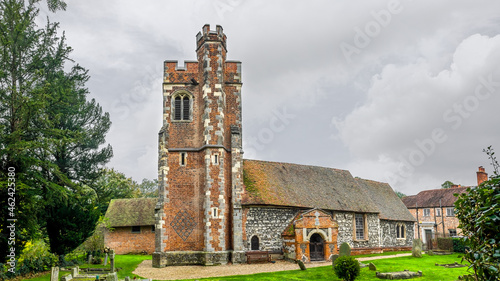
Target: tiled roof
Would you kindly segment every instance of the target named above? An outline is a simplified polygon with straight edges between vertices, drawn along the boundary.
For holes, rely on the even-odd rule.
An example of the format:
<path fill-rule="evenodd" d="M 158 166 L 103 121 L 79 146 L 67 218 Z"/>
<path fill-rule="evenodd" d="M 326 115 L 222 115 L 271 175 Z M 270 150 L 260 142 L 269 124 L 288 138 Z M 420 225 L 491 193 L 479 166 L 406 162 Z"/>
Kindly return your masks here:
<path fill-rule="evenodd" d="M 415 219 L 411 213 L 408 210 L 401 200 L 392 189 L 389 184 L 365 179 L 356 178 L 356 180 L 360 186 L 364 189 L 364 191 L 371 199 L 377 206 L 380 211 L 379 215 L 380 219 L 390 220 L 407 221 L 415 221 Z"/>
<path fill-rule="evenodd" d="M 129 199 L 112 199 L 105 215 L 109 219 L 110 227 L 136 226 L 151 225 L 155 224 L 154 212 L 156 203 L 158 199 L 156 198 L 133 198 Z"/>
<path fill-rule="evenodd" d="M 318 208 L 330 210 L 375 213 L 379 213 L 379 208 L 370 198 L 365 189 L 360 186 L 348 171 L 322 167 L 253 160 L 244 160 L 244 182 L 246 191 L 243 197 L 243 205 L 263 205 L 290 206 L 308 208 Z"/>
<path fill-rule="evenodd" d="M 440 202 L 442 207 L 454 207 L 454 202 L 458 199 L 453 195 L 456 193 L 460 194 L 466 192 L 467 187 L 457 187 L 455 188 L 425 190 L 420 192 L 416 195 L 408 196 L 402 198 L 403 203 L 409 208 L 416 208 L 417 205 L 418 208 L 425 207 L 440 207 Z"/>

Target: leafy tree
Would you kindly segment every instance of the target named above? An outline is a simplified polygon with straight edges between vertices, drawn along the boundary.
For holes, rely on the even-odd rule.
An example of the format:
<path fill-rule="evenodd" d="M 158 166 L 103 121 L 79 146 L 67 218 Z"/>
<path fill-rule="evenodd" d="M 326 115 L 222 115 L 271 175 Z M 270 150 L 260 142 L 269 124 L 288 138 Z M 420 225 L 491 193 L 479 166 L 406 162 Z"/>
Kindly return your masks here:
<path fill-rule="evenodd" d="M 459 194 L 455 204 L 457 217 L 460 223 L 459 227 L 461 228 L 464 236 L 465 244 L 469 248 L 464 255 L 464 259 L 471 263 L 470 267 L 474 270 L 474 278 L 477 280 L 497 280 L 500 275 L 500 174 L 498 173 L 499 165 L 490 146 L 485 151 L 492 162 L 494 170 L 494 174 L 489 180 L 484 182 L 479 186 L 475 188 L 468 188 L 466 193 Z"/>
<path fill-rule="evenodd" d="M 106 213 L 109 203 L 111 199 L 128 198 L 134 198 L 141 197 L 141 193 L 138 184 L 131 178 L 127 178 L 124 174 L 117 171 L 113 169 L 106 168 L 103 173 L 101 177 L 96 180 L 92 185 L 94 189 L 97 196 L 97 200 L 99 209 L 102 214 Z"/>
<path fill-rule="evenodd" d="M 150 180 L 144 178 L 139 186 L 140 193 L 141 191 L 140 197 L 147 198 L 154 198 L 158 196 L 158 179 Z"/>
<path fill-rule="evenodd" d="M 403 197 L 407 196 L 407 195 L 401 192 L 396 190 L 395 192 L 396 194 L 399 198 L 403 198 Z"/>
<path fill-rule="evenodd" d="M 441 186 L 442 189 L 445 189 L 450 188 L 454 185 L 456 185 L 450 181 L 445 181 Z"/>

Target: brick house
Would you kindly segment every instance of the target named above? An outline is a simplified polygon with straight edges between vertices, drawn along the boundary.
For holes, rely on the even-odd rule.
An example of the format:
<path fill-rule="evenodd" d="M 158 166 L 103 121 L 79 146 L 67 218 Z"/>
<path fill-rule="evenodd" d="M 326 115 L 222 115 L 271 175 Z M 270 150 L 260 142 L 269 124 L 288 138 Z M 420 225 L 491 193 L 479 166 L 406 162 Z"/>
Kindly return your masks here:
<path fill-rule="evenodd" d="M 154 209 L 157 202 L 157 198 L 135 198 L 131 199 L 112 199 L 109 205 L 105 216 L 108 220 L 109 226 L 113 229 L 104 231 L 104 246 L 115 250 L 116 254 L 139 253 L 145 253 L 152 254 L 154 251 L 155 223 L 154 216 Z"/>
<path fill-rule="evenodd" d="M 463 187 L 459 185 L 455 185 L 450 188 L 444 189 L 423 190 L 416 195 L 403 197 L 402 201 L 417 221 L 415 224 L 415 238 L 420 238 L 428 247 L 432 247 L 431 239 L 438 237 L 450 237 L 460 235 L 462 231 L 458 228 L 459 222 L 455 215 L 455 211 L 454 204 L 457 198 L 454 194 L 460 194 L 466 192 L 467 187 Z M 488 178 L 487 174 L 481 165 L 476 173 L 478 186 Z"/>
<path fill-rule="evenodd" d="M 197 61 L 185 61 L 182 67 L 175 61 L 165 61 L 163 77 L 163 124 L 159 134 L 158 180 L 159 184 L 159 198 L 154 210 L 155 222 L 155 250 L 153 254 L 153 267 L 181 264 L 211 264 L 240 263 L 246 261 L 246 253 L 253 250 L 263 250 L 281 253 L 287 257 L 301 259 L 307 262 L 313 260 L 329 260 L 342 242 L 349 242 L 355 252 L 377 252 L 394 249 L 410 248 L 414 234 L 414 218 L 388 184 L 355 178 L 347 171 L 328 168 L 282 163 L 251 160 L 243 160 L 242 141 L 241 62 L 226 60 L 226 37 L 220 25 L 214 31 L 206 24 L 196 38 Z"/>

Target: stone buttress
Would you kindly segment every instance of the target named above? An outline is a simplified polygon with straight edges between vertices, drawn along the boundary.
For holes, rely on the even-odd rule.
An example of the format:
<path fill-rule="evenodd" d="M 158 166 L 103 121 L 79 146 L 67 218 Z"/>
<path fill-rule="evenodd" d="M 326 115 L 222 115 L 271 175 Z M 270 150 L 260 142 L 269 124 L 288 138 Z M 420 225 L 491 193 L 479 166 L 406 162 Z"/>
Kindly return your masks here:
<path fill-rule="evenodd" d="M 205 25 L 196 38 L 197 61 L 185 61 L 182 67 L 175 61 L 165 61 L 164 66 L 163 93 L 163 124 L 159 134 L 159 146 L 158 175 L 159 198 L 155 211 L 156 222 L 155 249 L 153 256 L 153 267 L 184 264 L 223 264 L 229 262 L 243 262 L 245 258 L 242 236 L 242 219 L 241 198 L 243 190 L 242 165 L 241 108 L 241 62 L 226 61 L 226 38 L 221 26 L 217 26 L 215 31 L 211 31 L 209 25 Z"/>

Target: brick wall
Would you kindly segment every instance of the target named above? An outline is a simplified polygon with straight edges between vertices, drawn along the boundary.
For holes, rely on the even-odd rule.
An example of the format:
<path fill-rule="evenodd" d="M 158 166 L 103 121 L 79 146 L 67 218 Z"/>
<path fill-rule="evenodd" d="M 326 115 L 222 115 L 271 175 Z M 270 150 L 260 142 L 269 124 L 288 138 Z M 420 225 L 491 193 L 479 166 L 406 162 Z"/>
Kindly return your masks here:
<path fill-rule="evenodd" d="M 152 230 L 152 226 L 141 226 L 141 233 L 132 233 L 132 227 L 115 227 L 113 231 L 105 231 L 104 238 L 104 242 L 105 246 L 115 250 L 115 254 L 141 253 L 145 252 L 149 254 L 153 253 L 155 249 L 155 234 Z"/>
<path fill-rule="evenodd" d="M 418 221 L 414 225 L 415 229 L 415 233 L 414 238 L 418 238 L 420 233 L 420 238 L 422 238 L 422 228 L 418 229 L 418 222 L 427 222 L 437 224 L 437 226 L 433 228 L 433 234 L 441 236 L 449 236 L 449 229 L 454 229 L 457 231 L 457 235 L 461 235 L 461 230 L 462 229 L 458 228 L 459 222 L 458 218 L 455 216 L 447 216 L 447 207 L 437 208 L 419 208 L 418 209 L 412 208 L 409 209 L 410 213 L 417 219 L 417 210 L 418 212 Z M 424 216 L 424 209 L 429 209 L 429 216 Z M 441 214 L 437 216 L 436 215 L 437 212 L 436 209 L 441 209 Z M 444 222 L 444 233 L 443 230 L 443 226 L 442 222 Z"/>

